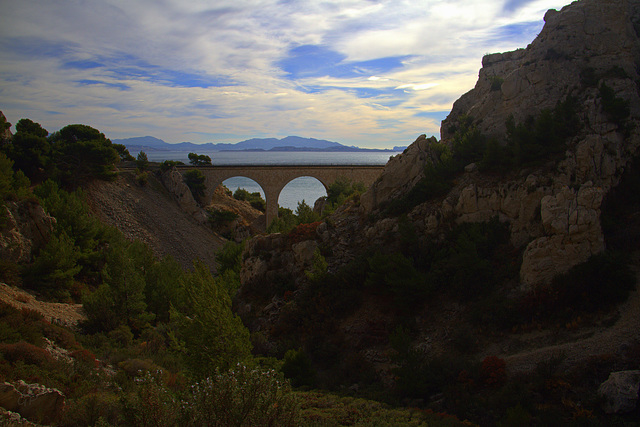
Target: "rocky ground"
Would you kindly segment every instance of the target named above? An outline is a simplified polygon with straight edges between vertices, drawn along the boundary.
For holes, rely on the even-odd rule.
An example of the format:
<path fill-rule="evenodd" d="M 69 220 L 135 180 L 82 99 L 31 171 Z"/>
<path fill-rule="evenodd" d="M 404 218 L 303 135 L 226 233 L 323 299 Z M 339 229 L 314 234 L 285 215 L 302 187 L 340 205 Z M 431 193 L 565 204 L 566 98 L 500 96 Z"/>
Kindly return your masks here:
<path fill-rule="evenodd" d="M 81 304 L 73 304 L 53 303 L 38 301 L 34 296 L 23 290 L 0 282 L 0 301 L 20 310 L 26 309 L 35 311 L 39 313 L 47 320 L 53 323 L 57 323 L 69 327 L 73 328 L 80 322 L 86 318 Z"/>

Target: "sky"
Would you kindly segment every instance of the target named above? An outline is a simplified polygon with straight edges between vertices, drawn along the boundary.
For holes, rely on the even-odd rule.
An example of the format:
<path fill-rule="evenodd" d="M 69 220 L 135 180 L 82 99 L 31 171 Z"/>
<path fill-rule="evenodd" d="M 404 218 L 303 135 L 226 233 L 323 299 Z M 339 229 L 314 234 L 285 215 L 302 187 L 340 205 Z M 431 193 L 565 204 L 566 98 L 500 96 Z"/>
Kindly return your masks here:
<path fill-rule="evenodd" d="M 361 147 L 382 148 L 411 144 L 420 134 L 440 136 L 440 123 L 450 111 L 454 101 L 475 86 L 483 55 L 526 47 L 542 29 L 544 12 L 570 4 L 569 0 L 0 0 L 0 109 L 12 124 L 27 117 L 52 132 L 75 122 L 92 126 L 112 139 L 152 135 L 167 142 L 232 143 L 252 138 L 280 138 L 291 135 L 324 139 Z"/>

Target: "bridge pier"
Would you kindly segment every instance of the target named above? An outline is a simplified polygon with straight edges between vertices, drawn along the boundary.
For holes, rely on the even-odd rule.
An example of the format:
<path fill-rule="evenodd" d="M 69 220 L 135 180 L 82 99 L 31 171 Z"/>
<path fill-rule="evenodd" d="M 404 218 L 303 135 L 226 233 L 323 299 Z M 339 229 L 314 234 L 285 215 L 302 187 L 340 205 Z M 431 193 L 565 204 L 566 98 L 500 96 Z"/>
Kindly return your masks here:
<path fill-rule="evenodd" d="M 371 186 L 383 171 L 384 165 L 369 166 L 359 165 L 345 165 L 341 166 L 329 165 L 303 165 L 299 166 L 293 165 L 258 165 L 234 166 L 204 166 L 195 168 L 191 166 L 176 166 L 177 170 L 183 173 L 192 169 L 199 169 L 205 177 L 205 184 L 207 188 L 205 192 L 205 204 L 210 203 L 214 190 L 227 179 L 234 177 L 245 177 L 254 180 L 264 190 L 266 201 L 266 221 L 267 227 L 278 215 L 278 200 L 280 192 L 291 181 L 299 177 L 309 176 L 318 179 L 326 188 L 340 178 L 362 183 L 367 187 Z"/>
<path fill-rule="evenodd" d="M 263 191 L 265 192 L 266 210 L 265 209 L 266 223 L 267 228 L 274 219 L 278 218 L 278 203 L 279 195 L 281 191 L 284 186 L 281 188 L 269 187 L 268 189 L 263 187 Z"/>

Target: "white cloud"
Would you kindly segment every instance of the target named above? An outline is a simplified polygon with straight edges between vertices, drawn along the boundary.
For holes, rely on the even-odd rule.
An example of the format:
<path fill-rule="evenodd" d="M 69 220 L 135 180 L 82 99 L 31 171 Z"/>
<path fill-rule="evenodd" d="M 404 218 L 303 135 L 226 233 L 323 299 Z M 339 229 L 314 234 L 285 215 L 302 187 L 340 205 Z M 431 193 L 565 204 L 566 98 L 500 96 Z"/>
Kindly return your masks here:
<path fill-rule="evenodd" d="M 27 116 L 52 131 L 71 123 L 86 123 L 115 138 L 150 134 L 171 142 L 207 142 L 206 134 L 229 134 L 228 143 L 255 136 L 283 136 L 294 134 L 324 138 L 361 146 L 383 146 L 412 141 L 418 133 L 438 133 L 439 122 L 415 114 L 448 111 L 454 100 L 474 86 L 483 53 L 522 47 L 532 40 L 530 35 L 504 32 L 505 27 L 519 23 L 540 21 L 546 9 L 567 4 L 569 0 L 533 0 L 506 14 L 500 1 L 454 0 L 380 0 L 281 1 L 271 0 L 214 0 L 206 1 L 158 0 L 53 0 L 48 1 L 24 0 L 4 3 L 0 24 L 0 109 L 14 122 Z M 319 45 L 345 56 L 347 62 L 404 56 L 402 66 L 385 71 L 361 69 L 362 75 L 310 77 L 293 81 L 278 66 L 279 61 L 286 58 L 291 48 L 303 45 Z M 231 86 L 182 87 L 174 83 L 181 79 L 232 82 Z M 94 65 L 68 66 L 69 61 L 94 61 Z"/>

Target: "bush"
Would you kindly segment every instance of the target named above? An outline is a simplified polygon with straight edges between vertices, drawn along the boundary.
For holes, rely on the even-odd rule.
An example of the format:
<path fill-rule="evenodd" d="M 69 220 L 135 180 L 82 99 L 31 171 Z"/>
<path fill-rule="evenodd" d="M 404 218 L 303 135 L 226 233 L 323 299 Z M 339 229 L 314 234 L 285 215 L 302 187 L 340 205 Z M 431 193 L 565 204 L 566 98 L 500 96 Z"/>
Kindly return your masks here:
<path fill-rule="evenodd" d="M 178 421 L 180 413 L 180 401 L 165 385 L 162 379 L 162 371 L 157 371 L 153 373 L 148 372 L 136 380 L 133 392 L 121 398 L 126 425 L 164 427 L 179 425 Z"/>
<path fill-rule="evenodd" d="M 636 157 L 625 170 L 619 185 L 611 190 L 606 196 L 602 206 L 601 221 L 606 243 L 608 249 L 631 252 L 637 249 L 640 238 L 640 218 L 637 213 L 640 212 L 640 157 Z"/>
<path fill-rule="evenodd" d="M 5 360 L 15 363 L 20 361 L 29 364 L 39 366 L 46 366 L 52 364 L 54 360 L 48 351 L 35 345 L 22 341 L 12 344 L 4 343 L 0 343 L 0 351 L 3 355 Z"/>
<path fill-rule="evenodd" d="M 333 211 L 336 207 L 340 205 L 350 197 L 363 193 L 366 189 L 363 183 L 357 182 L 353 182 L 343 177 L 339 177 L 338 179 L 328 186 L 326 202 L 329 210 Z"/>
<path fill-rule="evenodd" d="M 414 267 L 412 260 L 407 258 L 399 252 L 389 253 L 378 252 L 368 258 L 368 271 L 365 286 L 370 287 L 393 296 L 396 307 L 404 309 L 413 307 L 423 302 L 430 290 L 425 279 L 425 276 Z"/>
<path fill-rule="evenodd" d="M 488 356 L 481 362 L 480 373 L 483 383 L 489 386 L 502 386 L 506 381 L 506 364 L 504 360 L 495 356 Z"/>
<path fill-rule="evenodd" d="M 186 299 L 185 312 L 172 311 L 172 318 L 176 323 L 184 350 L 183 355 L 185 364 L 195 377 L 205 378 L 217 369 L 225 369 L 239 362 L 247 360 L 250 356 L 250 345 L 249 333 L 240 320 L 231 310 L 231 299 L 228 288 L 223 286 L 211 276 L 209 269 L 201 262 L 194 262 L 194 271 L 186 275 L 184 280 Z"/>
<path fill-rule="evenodd" d="M 284 358 L 284 362 L 282 366 L 282 372 L 287 379 L 291 380 L 293 386 L 296 387 L 307 386 L 312 387 L 316 385 L 316 373 L 309 358 L 302 349 L 295 350 L 291 349 L 286 352 Z"/>
<path fill-rule="evenodd" d="M 629 101 L 623 99 L 615 96 L 614 90 L 602 82 L 599 88 L 599 92 L 601 99 L 603 111 L 609 116 L 611 120 L 619 126 L 622 126 L 630 114 Z"/>
<path fill-rule="evenodd" d="M 234 212 L 225 210 L 210 209 L 207 210 L 208 218 L 209 223 L 214 227 L 220 227 L 226 225 L 231 222 L 237 219 L 239 215 Z"/>
<path fill-rule="evenodd" d="M 262 197 L 259 192 L 249 193 L 246 189 L 239 188 L 233 193 L 233 197 L 237 200 L 246 201 L 255 209 L 265 212 L 266 210 L 266 201 Z"/>
<path fill-rule="evenodd" d="M 315 240 L 316 236 L 316 231 L 321 222 L 318 221 L 313 223 L 304 223 L 300 224 L 290 231 L 288 236 L 292 244 L 299 243 L 303 241 L 310 240 Z"/>
<path fill-rule="evenodd" d="M 242 364 L 238 364 L 228 371 L 218 371 L 212 376 L 204 379 L 194 384 L 190 387 L 185 410 L 187 424 L 193 426 L 293 426 L 298 425 L 299 405 L 287 382 L 282 380 L 274 370 L 266 371 L 251 368 Z"/>
<path fill-rule="evenodd" d="M 165 160 L 160 164 L 159 168 L 161 172 L 166 172 L 172 169 L 176 166 L 180 165 L 184 165 L 184 163 L 179 161 Z"/>
<path fill-rule="evenodd" d="M 558 308 L 565 307 L 592 312 L 602 309 L 607 309 L 626 300 L 631 290 L 635 288 L 636 280 L 635 275 L 629 266 L 630 259 L 625 255 L 609 251 L 600 254 L 594 255 L 586 262 L 573 267 L 569 272 L 554 279 L 551 286 L 558 292 Z"/>
<path fill-rule="evenodd" d="M 145 186 L 148 182 L 149 176 L 147 171 L 143 171 L 139 170 L 136 172 L 136 176 L 135 179 L 137 184 L 141 186 Z"/>

